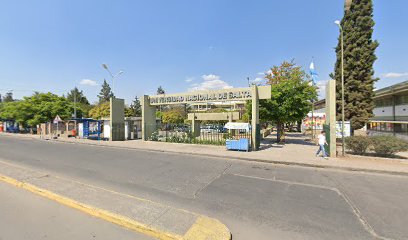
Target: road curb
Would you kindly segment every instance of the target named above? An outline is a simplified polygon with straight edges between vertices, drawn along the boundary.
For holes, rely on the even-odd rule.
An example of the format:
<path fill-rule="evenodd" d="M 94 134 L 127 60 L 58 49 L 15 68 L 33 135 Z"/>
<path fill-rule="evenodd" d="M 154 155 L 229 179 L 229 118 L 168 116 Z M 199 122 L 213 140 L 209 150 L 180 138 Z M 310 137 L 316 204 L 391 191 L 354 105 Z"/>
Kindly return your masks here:
<path fill-rule="evenodd" d="M 291 166 L 296 166 L 312 168 L 330 169 L 357 172 L 373 173 L 403 176 L 408 176 L 408 172 L 391 171 L 362 168 L 349 167 L 331 166 L 315 164 L 304 163 L 283 161 L 276 160 L 256 159 L 251 158 L 239 157 L 234 156 L 233 158 L 236 160 L 240 160 L 254 162 L 266 163 Z M 222 158 L 224 159 L 229 157 L 227 156 L 221 156 L 213 154 L 199 153 L 188 152 L 170 151 L 154 149 L 150 149 L 138 148 L 122 146 L 112 146 L 101 144 L 97 144 L 85 142 L 79 142 L 67 141 L 59 139 L 53 140 L 52 141 L 67 143 L 88 145 L 104 147 L 121 149 L 134 150 L 153 152 L 168 153 L 189 155 L 198 156 L 202 156 L 218 158 Z"/>
<path fill-rule="evenodd" d="M 68 198 L 47 190 L 28 183 L 22 182 L 10 177 L 6 176 L 0 174 L 0 181 L 4 182 L 31 192 L 64 205 L 78 210 L 93 216 L 115 224 L 140 233 L 162 240 L 231 240 L 231 234 L 228 228 L 219 221 L 202 215 L 198 215 L 197 220 L 183 236 L 148 226 L 147 224 L 141 223 L 127 217 L 85 204 L 79 202 L 75 200 Z"/>

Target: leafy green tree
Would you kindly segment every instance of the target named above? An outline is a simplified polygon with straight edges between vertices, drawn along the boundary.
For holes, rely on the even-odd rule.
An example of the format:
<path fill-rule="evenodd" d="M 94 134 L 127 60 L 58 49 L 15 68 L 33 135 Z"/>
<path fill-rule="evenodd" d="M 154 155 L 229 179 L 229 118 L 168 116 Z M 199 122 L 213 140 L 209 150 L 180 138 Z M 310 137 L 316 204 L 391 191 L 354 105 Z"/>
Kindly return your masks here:
<path fill-rule="evenodd" d="M 113 97 L 114 97 L 114 95 L 112 91 L 110 86 L 109 85 L 106 81 L 105 78 L 100 92 L 98 95 L 99 101 L 100 104 L 106 102 L 110 101 L 110 98 Z"/>
<path fill-rule="evenodd" d="M 104 117 L 109 117 L 110 115 L 110 102 L 104 102 L 96 106 L 91 109 L 90 109 L 89 113 L 89 117 L 93 118 L 94 119 L 100 119 Z"/>
<path fill-rule="evenodd" d="M 281 142 L 284 135 L 284 124 L 294 122 L 300 121 L 305 118 L 308 113 L 312 108 L 311 101 L 317 99 L 317 89 L 310 84 L 311 81 L 303 70 L 292 61 L 290 62 L 285 61 L 279 66 L 275 66 L 271 68 L 271 73 L 265 76 L 271 86 L 271 99 L 260 100 L 260 118 L 263 121 L 272 121 L 276 123 L 277 127 L 277 142 Z M 250 100 L 247 104 L 247 112 L 249 118 L 251 115 L 251 104 Z"/>
<path fill-rule="evenodd" d="M 173 108 L 173 109 L 166 111 L 162 113 L 162 119 L 163 123 L 178 124 L 179 124 L 183 123 L 185 119 L 185 115 L 184 110 L 183 108 Z"/>
<path fill-rule="evenodd" d="M 3 102 L 12 102 L 14 101 L 13 94 L 10 90 L 9 92 L 7 92 L 5 96 L 3 98 Z"/>
<path fill-rule="evenodd" d="M 34 126 L 38 124 L 51 121 L 58 115 L 63 119 L 67 119 L 70 118 L 73 111 L 73 103 L 69 102 L 66 98 L 50 93 L 41 93 L 35 92 L 32 96 L 28 97 L 24 97 L 22 100 L 18 101 L 4 103 L 2 107 L 2 111 L 0 113 L 0 118 L 14 119 L 22 126 Z M 81 109 L 78 109 L 78 113 L 81 114 Z"/>
<path fill-rule="evenodd" d="M 161 119 L 162 119 L 163 115 L 163 112 L 161 111 L 156 111 L 156 118 Z"/>
<path fill-rule="evenodd" d="M 345 111 L 345 119 L 351 121 L 351 128 L 354 130 L 362 128 L 373 115 L 373 111 L 374 105 L 373 100 L 374 90 L 374 84 L 378 79 L 374 78 L 374 71 L 373 66 L 376 59 L 375 51 L 379 44 L 379 42 L 372 40 L 373 30 L 375 23 L 373 19 L 373 5 L 372 0 L 353 0 L 349 9 L 346 9 L 341 24 L 344 36 L 344 59 Z M 341 98 L 341 40 L 339 36 L 339 42 L 336 49 L 337 59 L 335 66 L 335 72 L 330 76 L 336 80 L 337 97 L 337 119 L 340 120 L 342 109 Z"/>
<path fill-rule="evenodd" d="M 125 117 L 134 117 L 134 113 L 132 109 L 130 108 L 132 107 L 125 106 L 125 110 L 124 108 L 125 113 Z"/>
<path fill-rule="evenodd" d="M 81 104 L 88 105 L 90 104 L 88 100 L 84 94 L 82 90 L 81 91 L 76 87 L 74 89 L 70 90 L 70 93 L 69 91 L 66 98 L 69 100 L 67 101 L 79 103 Z"/>

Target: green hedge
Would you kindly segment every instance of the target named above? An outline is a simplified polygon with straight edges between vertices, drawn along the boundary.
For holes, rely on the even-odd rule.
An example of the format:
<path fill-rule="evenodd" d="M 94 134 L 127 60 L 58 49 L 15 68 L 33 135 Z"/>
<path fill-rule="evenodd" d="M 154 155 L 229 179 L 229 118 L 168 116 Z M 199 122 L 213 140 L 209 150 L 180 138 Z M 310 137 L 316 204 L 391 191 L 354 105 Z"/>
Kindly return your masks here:
<path fill-rule="evenodd" d="M 353 136 L 351 137 L 347 137 L 345 140 L 346 144 L 346 148 L 350 150 L 355 154 L 360 155 L 364 155 L 371 144 L 372 146 L 372 139 L 366 136 Z"/>
<path fill-rule="evenodd" d="M 408 150 L 408 146 L 407 142 L 392 136 L 373 136 L 375 137 L 371 137 L 372 143 L 372 148 L 376 154 L 383 156 L 392 155 L 393 155 L 398 152 L 406 151 Z"/>
<path fill-rule="evenodd" d="M 350 150 L 354 154 L 360 155 L 364 155 L 367 151 L 369 149 L 374 151 L 376 155 L 381 156 L 391 156 L 396 153 L 408 150 L 408 143 L 401 139 L 397 138 L 393 136 L 352 136 L 346 138 L 346 148 Z"/>

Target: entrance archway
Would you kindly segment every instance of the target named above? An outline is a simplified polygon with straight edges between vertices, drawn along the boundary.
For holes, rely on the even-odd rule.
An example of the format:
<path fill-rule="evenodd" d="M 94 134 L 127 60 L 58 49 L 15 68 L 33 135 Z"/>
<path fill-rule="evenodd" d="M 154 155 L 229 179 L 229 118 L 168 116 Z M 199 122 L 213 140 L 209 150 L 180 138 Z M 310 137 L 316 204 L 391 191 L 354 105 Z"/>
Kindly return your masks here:
<path fill-rule="evenodd" d="M 145 94 L 142 99 L 142 139 L 146 141 L 149 139 L 156 130 L 156 107 L 162 105 L 192 104 L 199 103 L 225 102 L 230 101 L 245 101 L 252 100 L 252 115 L 251 124 L 252 128 L 251 141 L 251 146 L 253 150 L 259 150 L 260 140 L 259 109 L 259 99 L 271 99 L 271 86 L 255 86 L 255 85 L 249 88 L 236 88 L 221 90 L 192 92 L 176 94 L 167 94 L 150 96 Z"/>

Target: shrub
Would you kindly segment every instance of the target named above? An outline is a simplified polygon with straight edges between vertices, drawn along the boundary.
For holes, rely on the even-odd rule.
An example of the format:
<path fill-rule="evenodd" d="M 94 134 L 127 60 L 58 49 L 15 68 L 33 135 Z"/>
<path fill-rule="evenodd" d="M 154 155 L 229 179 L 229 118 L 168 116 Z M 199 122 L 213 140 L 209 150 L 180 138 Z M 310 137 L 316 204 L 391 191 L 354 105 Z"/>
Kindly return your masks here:
<path fill-rule="evenodd" d="M 346 148 L 351 150 L 354 154 L 362 155 L 365 154 L 368 148 L 372 143 L 372 139 L 366 136 L 350 136 L 352 137 L 347 137 L 345 140 L 346 144 Z"/>
<path fill-rule="evenodd" d="M 233 135 L 230 133 L 224 133 L 222 136 L 224 140 L 228 139 L 232 139 Z"/>
<path fill-rule="evenodd" d="M 158 131 L 154 131 L 156 132 L 153 132 L 150 138 L 151 141 L 159 141 L 159 135 Z"/>
<path fill-rule="evenodd" d="M 391 136 L 373 136 L 372 138 L 371 136 L 372 142 L 372 146 L 375 153 L 379 155 L 386 156 L 392 155 L 398 152 L 407 151 L 408 149 L 408 143 L 398 138 Z"/>

